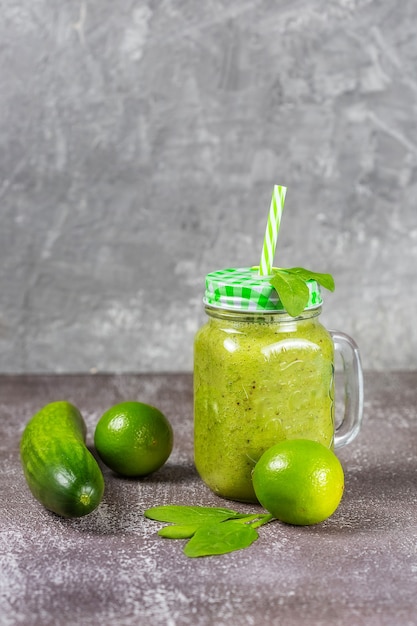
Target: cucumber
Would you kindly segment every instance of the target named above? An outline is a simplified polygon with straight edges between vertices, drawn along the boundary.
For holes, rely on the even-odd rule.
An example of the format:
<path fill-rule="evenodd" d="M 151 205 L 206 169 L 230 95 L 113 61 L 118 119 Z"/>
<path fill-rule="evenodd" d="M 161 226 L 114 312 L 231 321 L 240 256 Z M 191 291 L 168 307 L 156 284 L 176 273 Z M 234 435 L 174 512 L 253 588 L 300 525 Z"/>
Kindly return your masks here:
<path fill-rule="evenodd" d="M 48 404 L 32 417 L 24 429 L 20 443 L 20 455 L 25 477 L 33 496 L 49 510 L 63 517 L 80 517 L 90 513 L 100 504 L 104 490 L 104 479 L 98 463 L 85 445 L 86 426 L 80 411 L 67 401 L 59 401 Z"/>

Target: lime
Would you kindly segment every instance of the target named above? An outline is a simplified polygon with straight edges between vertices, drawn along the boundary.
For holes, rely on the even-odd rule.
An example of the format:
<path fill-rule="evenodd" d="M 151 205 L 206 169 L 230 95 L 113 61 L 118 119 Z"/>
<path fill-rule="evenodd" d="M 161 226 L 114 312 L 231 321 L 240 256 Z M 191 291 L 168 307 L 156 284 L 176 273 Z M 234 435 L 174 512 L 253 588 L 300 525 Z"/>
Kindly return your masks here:
<path fill-rule="evenodd" d="M 332 450 L 317 442 L 301 439 L 282 441 L 270 448 L 261 456 L 252 473 L 252 477 L 255 493 L 261 505 L 277 519 L 287 523 L 298 525 L 307 525 L 319 523 L 331 516 L 337 508 L 342 498 L 344 487 L 344 472 L 339 460 Z"/>
<path fill-rule="evenodd" d="M 114 471 L 124 476 L 134 477 L 147 475 L 159 469 L 166 461 L 171 453 L 173 445 L 173 431 L 168 419 L 157 408 L 140 402 L 131 401 L 117 404 L 104 413 L 97 424 L 94 437 L 95 446 L 100 457 L 104 463 Z"/>

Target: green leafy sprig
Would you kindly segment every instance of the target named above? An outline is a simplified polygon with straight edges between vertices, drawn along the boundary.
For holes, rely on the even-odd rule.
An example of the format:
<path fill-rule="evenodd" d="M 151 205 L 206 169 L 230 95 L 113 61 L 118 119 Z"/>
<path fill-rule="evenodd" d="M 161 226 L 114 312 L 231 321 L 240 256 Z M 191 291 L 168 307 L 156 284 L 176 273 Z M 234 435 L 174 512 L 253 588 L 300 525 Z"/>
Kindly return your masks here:
<path fill-rule="evenodd" d="M 308 304 L 309 296 L 309 289 L 307 283 L 310 280 L 314 280 L 323 287 L 333 292 L 335 288 L 334 280 L 331 274 L 326 274 L 314 272 L 301 267 L 295 267 L 293 268 L 273 268 L 273 275 L 269 281 L 277 292 L 284 307 L 290 316 L 296 317 L 302 313 Z"/>
<path fill-rule="evenodd" d="M 143 515 L 148 518 L 155 521 L 172 523 L 172 525 L 161 528 L 157 533 L 162 537 L 173 539 L 189 539 L 183 550 L 184 554 L 188 557 L 197 557 L 219 555 L 249 547 L 259 536 L 256 529 L 272 520 L 273 516 L 269 514 L 243 514 L 229 509 L 214 507 L 171 505 L 148 508 Z"/>

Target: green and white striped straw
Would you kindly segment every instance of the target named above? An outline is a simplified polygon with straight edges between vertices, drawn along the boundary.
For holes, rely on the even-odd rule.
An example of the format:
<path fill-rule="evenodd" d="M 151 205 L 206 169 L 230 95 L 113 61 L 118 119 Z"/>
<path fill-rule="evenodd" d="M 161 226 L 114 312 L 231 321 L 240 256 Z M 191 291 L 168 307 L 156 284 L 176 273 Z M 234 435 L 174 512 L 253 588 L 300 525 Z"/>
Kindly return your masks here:
<path fill-rule="evenodd" d="M 279 185 L 275 185 L 273 191 L 264 240 L 259 270 L 259 274 L 263 276 L 267 276 L 271 274 L 277 241 L 285 199 L 287 188 Z"/>

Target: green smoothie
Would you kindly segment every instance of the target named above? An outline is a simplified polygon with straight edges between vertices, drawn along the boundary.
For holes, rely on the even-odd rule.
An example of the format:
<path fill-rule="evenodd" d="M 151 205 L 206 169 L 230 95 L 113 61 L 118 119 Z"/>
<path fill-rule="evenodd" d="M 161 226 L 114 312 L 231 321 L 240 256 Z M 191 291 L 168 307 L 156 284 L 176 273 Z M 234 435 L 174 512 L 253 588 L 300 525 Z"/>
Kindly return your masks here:
<path fill-rule="evenodd" d="M 251 479 L 251 473 L 256 462 L 264 451 L 282 439 L 309 438 L 332 448 L 334 436 L 334 351 L 332 339 L 318 319 L 321 308 L 307 311 L 299 318 L 293 319 L 284 312 L 263 314 L 212 309 L 207 307 L 208 321 L 198 332 L 195 339 L 194 368 L 194 429 L 195 463 L 200 476 L 215 493 L 226 498 L 242 501 L 256 501 Z"/>

